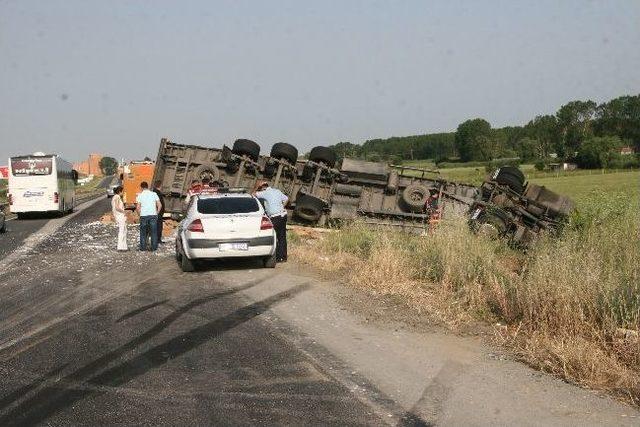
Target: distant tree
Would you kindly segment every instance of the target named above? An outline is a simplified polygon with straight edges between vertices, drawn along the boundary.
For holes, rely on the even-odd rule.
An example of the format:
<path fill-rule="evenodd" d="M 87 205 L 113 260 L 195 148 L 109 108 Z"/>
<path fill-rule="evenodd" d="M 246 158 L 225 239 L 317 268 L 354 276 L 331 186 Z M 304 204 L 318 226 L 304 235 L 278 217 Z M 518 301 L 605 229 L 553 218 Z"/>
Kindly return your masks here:
<path fill-rule="evenodd" d="M 623 144 L 619 137 L 615 136 L 607 136 L 605 137 L 592 137 L 584 141 L 578 149 L 578 153 L 576 157 L 576 161 L 581 168 L 598 168 L 609 167 L 609 165 L 617 156 L 619 149 Z"/>
<path fill-rule="evenodd" d="M 110 157 L 102 157 L 99 163 L 99 166 L 101 170 L 104 175 L 113 175 L 117 172 L 118 164 L 118 163 L 114 158 Z"/>
<path fill-rule="evenodd" d="M 516 149 L 517 156 L 521 158 L 524 161 L 528 161 L 540 158 L 539 149 L 541 143 L 536 139 L 528 137 L 524 137 L 517 142 Z"/>
<path fill-rule="evenodd" d="M 566 157 L 573 157 L 573 153 L 577 151 L 583 141 L 593 136 L 593 123 L 595 116 L 597 103 L 590 101 L 573 101 L 566 104 L 559 109 L 556 115 L 562 138 L 562 143 L 560 147 L 561 154 Z"/>
<path fill-rule="evenodd" d="M 635 146 L 636 150 L 640 151 L 640 94 L 633 96 L 623 96 L 602 104 L 597 107 L 596 114 L 596 120 L 594 124 L 595 132 L 597 136 L 618 136 L 622 139 L 628 139 Z"/>
<path fill-rule="evenodd" d="M 361 145 L 354 144 L 350 142 L 340 142 L 329 147 L 338 155 L 340 159 L 347 157 L 350 158 L 359 158 L 361 155 L 362 149 Z"/>
<path fill-rule="evenodd" d="M 491 126 L 486 120 L 479 118 L 468 120 L 460 124 L 457 129 L 455 135 L 455 145 L 460 157 L 462 161 L 481 160 L 486 150 L 483 151 L 480 146 L 490 144 L 489 140 L 491 136 Z"/>
<path fill-rule="evenodd" d="M 548 115 L 543 116 L 537 116 L 525 126 L 526 133 L 534 140 L 537 142 L 536 151 L 536 157 L 544 159 L 553 151 L 563 151 L 561 146 L 562 137 L 556 116 Z"/>

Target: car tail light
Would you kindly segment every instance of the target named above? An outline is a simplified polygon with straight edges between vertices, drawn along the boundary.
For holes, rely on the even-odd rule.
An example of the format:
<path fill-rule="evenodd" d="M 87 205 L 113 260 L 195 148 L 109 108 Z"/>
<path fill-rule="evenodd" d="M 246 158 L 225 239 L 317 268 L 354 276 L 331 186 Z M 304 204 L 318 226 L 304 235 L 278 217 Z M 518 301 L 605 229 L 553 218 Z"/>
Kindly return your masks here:
<path fill-rule="evenodd" d="M 59 201 L 59 194 L 58 192 L 54 192 L 54 194 L 53 199 L 54 203 L 58 203 Z"/>
<path fill-rule="evenodd" d="M 271 221 L 267 215 L 263 216 L 261 221 L 260 230 L 264 230 L 273 229 L 273 225 Z"/>
<path fill-rule="evenodd" d="M 8 194 L 8 201 L 9 205 L 13 205 L 13 199 L 12 194 Z"/>
<path fill-rule="evenodd" d="M 195 219 L 195 220 L 191 222 L 187 228 L 188 231 L 193 232 L 204 232 L 203 224 L 202 223 L 200 219 Z"/>

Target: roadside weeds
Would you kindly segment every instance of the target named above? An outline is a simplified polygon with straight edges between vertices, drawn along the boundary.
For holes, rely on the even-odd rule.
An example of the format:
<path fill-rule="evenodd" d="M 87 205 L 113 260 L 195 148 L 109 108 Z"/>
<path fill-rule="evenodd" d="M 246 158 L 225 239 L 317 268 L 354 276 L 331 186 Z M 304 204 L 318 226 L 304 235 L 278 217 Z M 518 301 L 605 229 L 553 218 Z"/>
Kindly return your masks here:
<path fill-rule="evenodd" d="M 631 202 L 622 195 L 593 194 L 592 203 L 584 206 L 559 239 L 544 239 L 526 254 L 510 249 L 502 242 L 474 236 L 462 220 L 443 221 L 435 232 L 424 236 L 407 235 L 382 229 L 376 230 L 357 223 L 333 232 L 304 237 L 292 232 L 292 258 L 332 275 L 372 294 L 398 297 L 418 315 L 433 318 L 456 332 L 477 320 L 494 325 L 496 343 L 508 349 L 519 359 L 536 368 L 591 389 L 603 390 L 634 404 L 640 403 L 640 340 L 637 332 L 640 328 L 640 248 L 637 243 L 640 231 L 636 215 L 640 207 L 637 200 Z"/>

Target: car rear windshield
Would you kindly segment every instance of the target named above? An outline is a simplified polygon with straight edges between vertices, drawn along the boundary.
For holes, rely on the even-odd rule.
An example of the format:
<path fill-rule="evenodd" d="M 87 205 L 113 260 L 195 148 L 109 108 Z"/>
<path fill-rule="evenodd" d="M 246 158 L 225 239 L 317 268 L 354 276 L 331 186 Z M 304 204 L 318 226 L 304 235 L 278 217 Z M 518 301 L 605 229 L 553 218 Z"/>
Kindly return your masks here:
<path fill-rule="evenodd" d="M 239 214 L 254 213 L 259 211 L 259 207 L 258 203 L 254 198 L 246 197 L 223 197 L 219 198 L 200 199 L 197 206 L 198 212 L 205 214 Z"/>

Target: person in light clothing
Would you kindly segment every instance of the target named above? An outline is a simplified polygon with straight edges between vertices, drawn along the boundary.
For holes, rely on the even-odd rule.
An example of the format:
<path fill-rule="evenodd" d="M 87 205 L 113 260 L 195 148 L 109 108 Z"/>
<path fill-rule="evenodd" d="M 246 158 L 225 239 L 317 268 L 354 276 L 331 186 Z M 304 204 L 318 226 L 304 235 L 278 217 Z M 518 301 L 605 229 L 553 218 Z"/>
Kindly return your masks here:
<path fill-rule="evenodd" d="M 151 238 L 151 250 L 156 251 L 158 246 L 157 219 L 160 211 L 162 207 L 158 195 L 152 191 L 149 190 L 149 186 L 147 182 L 142 182 L 140 185 L 142 192 L 138 194 L 136 199 L 137 205 L 137 211 L 140 216 L 140 250 L 144 252 L 147 248 L 147 234 L 150 234 Z"/>
<path fill-rule="evenodd" d="M 276 258 L 277 262 L 287 262 L 287 243 L 286 234 L 287 212 L 285 207 L 288 202 L 288 197 L 278 189 L 269 186 L 267 181 L 260 180 L 256 184 L 254 191 L 254 195 L 260 199 L 264 200 L 264 205 L 267 216 L 271 219 L 276 235 Z"/>
<path fill-rule="evenodd" d="M 120 251 L 128 251 L 127 240 L 127 222 L 124 205 L 122 198 L 123 186 L 119 186 L 114 189 L 114 195 L 111 201 L 113 217 L 118 227 L 117 250 Z"/>

